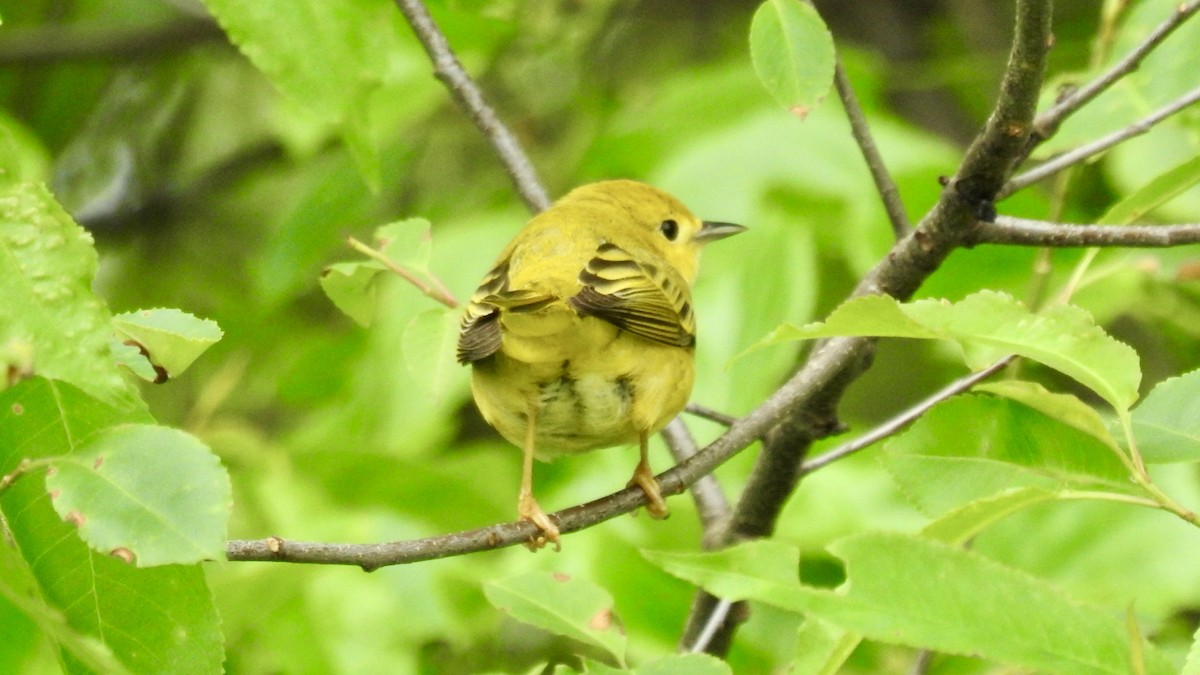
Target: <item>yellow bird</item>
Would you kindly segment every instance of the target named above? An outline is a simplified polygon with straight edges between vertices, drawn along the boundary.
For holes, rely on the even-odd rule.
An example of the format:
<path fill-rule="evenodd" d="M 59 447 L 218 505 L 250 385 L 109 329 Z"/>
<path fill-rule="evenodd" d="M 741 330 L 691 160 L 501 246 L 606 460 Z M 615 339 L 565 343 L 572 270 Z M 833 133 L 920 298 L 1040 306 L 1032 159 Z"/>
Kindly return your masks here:
<path fill-rule="evenodd" d="M 637 442 L 641 458 L 628 485 L 638 485 L 648 494 L 648 513 L 661 519 L 668 511 L 647 459 L 648 437 L 662 429 L 686 405 L 693 385 L 695 324 L 690 294 L 703 244 L 744 231 L 741 225 L 700 221 L 675 198 L 647 184 L 618 179 L 578 187 L 529 222 L 505 248 L 472 297 L 461 323 L 456 359 L 473 366 L 472 391 L 483 417 L 508 440 L 524 449 L 524 461 L 517 513 L 543 530 L 529 545 L 534 550 L 549 541 L 559 546 L 559 530 L 535 500 L 532 491 L 532 460 Z"/>

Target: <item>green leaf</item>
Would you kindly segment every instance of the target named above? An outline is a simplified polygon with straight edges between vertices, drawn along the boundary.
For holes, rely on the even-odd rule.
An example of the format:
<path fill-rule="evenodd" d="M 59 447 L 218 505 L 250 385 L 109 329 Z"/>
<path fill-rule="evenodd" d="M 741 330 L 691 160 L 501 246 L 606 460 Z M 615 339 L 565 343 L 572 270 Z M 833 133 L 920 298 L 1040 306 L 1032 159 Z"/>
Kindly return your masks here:
<path fill-rule="evenodd" d="M 640 553 L 650 562 L 675 576 L 703 586 L 715 595 L 724 599 L 735 601 L 768 594 L 774 589 L 796 583 L 799 578 L 799 551 L 795 546 L 772 540 L 761 540 L 738 544 L 715 552 L 675 552 L 644 550 Z"/>
<path fill-rule="evenodd" d="M 992 497 L 973 501 L 951 511 L 925 527 L 922 531 L 922 535 L 935 540 L 956 545 L 963 545 L 995 523 L 1026 508 L 1051 501 L 1058 497 L 1056 492 L 1034 487 L 1029 487 L 1003 491 Z"/>
<path fill-rule="evenodd" d="M 385 268 L 380 263 L 373 261 L 365 262 L 345 262 L 332 264 L 322 272 L 319 282 L 324 292 L 337 307 L 361 326 L 369 328 L 374 319 L 378 303 L 377 281 Z"/>
<path fill-rule="evenodd" d="M 617 661 L 623 663 L 627 640 L 614 614 L 612 597 L 602 588 L 584 579 L 543 572 L 533 572 L 486 583 L 483 590 L 490 603 L 516 620 L 598 647 L 612 655 Z"/>
<path fill-rule="evenodd" d="M 217 672 L 224 660 L 220 622 L 201 566 L 168 565 L 142 569 L 88 547 L 73 528 L 55 512 L 43 481 L 27 475 L 0 493 L 0 510 L 8 527 L 7 532 L 36 581 L 41 599 L 51 610 L 62 614 L 73 632 L 101 640 L 131 672 Z M 9 472 L 24 458 L 39 460 L 69 455 L 79 440 L 116 424 L 154 422 L 141 406 L 130 403 L 113 406 L 67 383 L 34 377 L 0 393 L 0 474 Z M 159 476 L 164 481 L 173 480 L 173 470 Z M 69 664 L 79 660 L 67 654 Z"/>
<path fill-rule="evenodd" d="M 833 80 L 835 57 L 832 37 L 815 8 L 799 0 L 765 0 L 755 13 L 752 20 L 749 39 L 752 62 L 760 80 L 773 97 L 790 112 L 803 119 L 827 94 Z"/>
<path fill-rule="evenodd" d="M 411 218 L 405 220 L 393 222 L 375 229 L 374 238 L 378 248 L 387 258 L 400 265 L 421 272 L 427 272 L 431 251 L 432 238 L 431 231 L 432 227 L 429 221 L 422 218 Z"/>
<path fill-rule="evenodd" d="M 1111 448 L 1088 434 L 1015 401 L 975 395 L 955 397 L 932 408 L 906 431 L 887 442 L 883 463 L 906 496 L 926 514 L 937 516 L 971 502 L 1018 488 L 1035 488 L 1054 492 L 1066 486 L 1085 487 L 1100 485 L 1109 490 L 1133 491 L 1126 468 Z"/>
<path fill-rule="evenodd" d="M 887 296 L 876 295 L 853 299 L 836 309 L 825 322 L 798 327 L 786 324 L 762 341 L 759 346 L 790 340 L 843 336 L 872 336 L 951 340 L 960 346 L 966 364 L 974 370 L 982 369 L 1006 355 L 1015 354 L 1038 361 L 1071 377 L 1096 392 L 1121 414 L 1136 401 L 1141 374 L 1137 354 L 1133 349 L 1105 334 L 1084 310 L 1071 306 L 1057 306 L 1035 315 L 1008 294 L 981 290 L 956 303 L 932 298 L 903 304 Z"/>
<path fill-rule="evenodd" d="M 118 314 L 113 317 L 113 327 L 119 336 L 134 343 L 147 354 L 151 363 L 164 369 L 168 377 L 175 377 L 182 373 L 205 351 L 222 338 L 223 334 L 216 321 L 199 318 L 177 309 L 151 309 Z"/>
<path fill-rule="evenodd" d="M 838 592 L 813 588 L 771 577 L 748 579 L 746 571 L 726 572 L 726 561 L 700 554 L 684 566 L 666 565 L 664 569 L 719 596 L 750 599 L 792 611 L 802 612 L 883 642 L 983 658 L 1033 670 L 1060 673 L 1128 673 L 1130 650 L 1124 624 L 1108 609 L 1081 604 L 1041 580 L 970 551 L 917 537 L 897 534 L 871 533 L 841 539 L 829 548 L 847 563 L 848 581 Z M 1172 673 L 1170 665 L 1149 643 L 1143 647 L 1150 673 Z"/>
<path fill-rule="evenodd" d="M 987 382 L 976 385 L 973 390 L 993 394 L 1014 400 L 1047 416 L 1085 433 L 1105 444 L 1115 452 L 1122 452 L 1118 443 L 1097 411 L 1073 395 L 1050 392 L 1038 383 L 1015 380 L 1003 380 L 994 382 Z"/>
<path fill-rule="evenodd" d="M 861 642 L 862 638 L 860 634 L 837 627 L 810 615 L 801 627 L 797 639 L 795 660 L 792 665 L 792 672 L 798 675 L 835 675 L 841 671 L 845 662 Z"/>
<path fill-rule="evenodd" d="M 380 87 L 394 83 L 407 73 L 407 64 L 417 56 L 396 6 L 382 0 L 348 0 L 332 3 L 321 0 L 259 0 L 249 3 L 238 0 L 204 0 L 207 7 L 240 50 L 292 101 L 340 129 L 342 137 L 369 185 L 379 181 L 379 157 L 371 126 L 371 100 Z"/>
<path fill-rule="evenodd" d="M 98 551 L 122 557 L 143 567 L 167 564 L 183 564 L 222 558 L 231 503 L 231 488 L 227 474 L 211 451 L 195 437 L 178 430 L 159 426 L 138 424 L 113 426 L 90 437 L 70 455 L 53 460 L 45 481 L 57 513 L 66 521 L 77 526 L 81 537 Z"/>
<path fill-rule="evenodd" d="M 112 365 L 109 347 L 111 318 L 104 304 L 92 293 L 91 286 L 98 265 L 90 234 L 74 223 L 42 185 L 23 183 L 0 189 L 0 298 L 0 345 L 27 345 L 21 349 L 31 349 L 35 374 L 69 382 L 106 401 L 133 400 L 135 392 Z"/>
<path fill-rule="evenodd" d="M 431 309 L 417 315 L 407 326 L 402 337 L 402 349 L 405 363 L 415 382 L 436 400 L 440 400 L 445 394 L 460 368 L 454 357 L 459 331 L 459 318 L 457 310 Z"/>
<path fill-rule="evenodd" d="M 1097 223 L 1120 225 L 1131 223 L 1139 219 L 1148 212 L 1188 190 L 1200 182 L 1200 154 L 1158 175 L 1148 183 L 1110 208 L 1107 212 L 1098 219 Z"/>
<path fill-rule="evenodd" d="M 1188 654 L 1180 675 L 1200 675 L 1200 629 L 1199 627 L 1193 636 L 1193 642 Z"/>
<path fill-rule="evenodd" d="M 1156 386 L 1132 413 L 1133 432 L 1143 459 L 1147 462 L 1162 463 L 1200 460 L 1200 369 L 1178 377 L 1167 379 Z"/>
<path fill-rule="evenodd" d="M 100 673 L 125 673 L 129 672 L 106 646 L 98 638 L 75 631 L 68 623 L 64 615 L 41 599 L 37 582 L 27 564 L 14 547 L 0 544 L 0 597 L 10 603 L 33 622 L 42 632 L 53 640 L 76 660 L 92 671 Z"/>
<path fill-rule="evenodd" d="M 631 670 L 636 675 L 731 675 L 732 671 L 729 665 L 720 659 L 708 654 L 695 653 L 691 654 L 676 654 L 660 658 Z"/>

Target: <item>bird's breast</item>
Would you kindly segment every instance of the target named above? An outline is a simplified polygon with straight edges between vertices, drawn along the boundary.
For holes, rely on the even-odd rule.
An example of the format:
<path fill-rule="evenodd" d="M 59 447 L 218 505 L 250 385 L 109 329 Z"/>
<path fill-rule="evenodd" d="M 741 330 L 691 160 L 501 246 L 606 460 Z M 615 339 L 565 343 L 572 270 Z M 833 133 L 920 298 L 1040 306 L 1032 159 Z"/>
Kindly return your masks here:
<path fill-rule="evenodd" d="M 534 419 L 535 454 L 541 459 L 611 446 L 637 443 L 641 433 L 655 433 L 685 406 L 692 386 L 693 373 L 692 350 L 660 345 L 622 331 L 598 319 L 582 316 L 562 333 L 515 340 L 510 332 L 501 351 L 485 361 L 474 364 L 472 384 L 476 401 L 486 420 L 514 445 L 524 446 L 529 417 Z"/>

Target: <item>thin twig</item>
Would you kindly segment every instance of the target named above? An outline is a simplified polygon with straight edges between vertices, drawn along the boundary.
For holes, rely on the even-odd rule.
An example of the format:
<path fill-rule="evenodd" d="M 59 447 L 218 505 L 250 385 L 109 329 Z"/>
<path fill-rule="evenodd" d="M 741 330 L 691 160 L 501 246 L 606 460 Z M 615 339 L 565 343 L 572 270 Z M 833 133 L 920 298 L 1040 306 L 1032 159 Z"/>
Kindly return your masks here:
<path fill-rule="evenodd" d="M 523 544 L 539 533 L 537 526 L 527 521 L 518 521 L 421 539 L 372 544 L 305 542 L 272 537 L 256 540 L 232 540 L 227 543 L 226 554 L 230 561 L 266 561 L 359 566 L 368 571 L 387 565 L 404 564 Z M 798 397 L 803 397 L 810 392 L 785 387 L 745 417 L 735 422 L 725 434 L 691 457 L 656 477 L 663 497 L 679 494 L 756 440 L 776 423 L 779 415 Z M 587 503 L 568 508 L 551 514 L 563 534 L 582 530 L 642 507 L 646 502 L 646 492 L 636 485 Z"/>
<path fill-rule="evenodd" d="M 863 155 L 877 190 L 881 197 L 896 240 L 903 238 L 911 228 L 904 205 L 897 188 L 875 143 L 864 113 L 853 90 L 852 86 L 839 57 L 835 63 L 835 85 L 851 126 L 851 131 Z"/>
<path fill-rule="evenodd" d="M 986 244 L 1055 247 L 1104 247 L 1159 248 L 1200 243 L 1200 223 L 1165 225 L 1101 225 L 1054 223 L 999 215 L 994 222 L 978 221 L 965 240 L 969 245 Z"/>
<path fill-rule="evenodd" d="M 0 34 L 0 66 L 16 65 L 23 66 L 46 65 L 68 61 L 130 61 L 161 53 L 174 52 L 202 43 L 224 41 L 225 35 L 217 24 L 209 19 L 181 18 L 148 26 L 125 27 L 105 27 L 73 26 L 29 28 L 5 28 Z"/>
<path fill-rule="evenodd" d="M 1104 151 L 1122 142 L 1147 132 L 1158 123 L 1200 101 L 1200 86 L 1142 119 L 1098 139 L 1057 156 L 1011 179 L 1000 192 L 996 199 L 1002 199 L 1027 186 L 1042 180 Z"/>
<path fill-rule="evenodd" d="M 1064 119 L 1098 96 L 1122 78 L 1136 69 L 1144 58 L 1160 44 L 1177 28 L 1186 20 L 1200 9 L 1200 0 L 1194 0 L 1190 3 L 1177 6 L 1173 14 L 1161 23 L 1135 48 L 1106 71 L 1094 80 L 1076 90 L 1058 102 L 1050 109 L 1038 115 L 1034 122 L 1034 130 L 1026 155 L 1039 143 L 1053 135 Z"/>
<path fill-rule="evenodd" d="M 686 650 L 690 653 L 701 653 L 708 649 L 719 629 L 725 622 L 734 603 L 725 599 L 720 599 L 709 614 L 707 621 L 697 638 Z"/>
<path fill-rule="evenodd" d="M 549 206 L 550 202 L 533 166 L 517 140 L 488 103 L 479 88 L 467 73 L 455 55 L 448 42 L 421 0 L 395 0 L 395 4 L 403 14 L 433 63 L 435 76 L 444 83 L 455 99 L 489 141 L 504 165 L 518 193 L 532 212 L 540 212 Z"/>
<path fill-rule="evenodd" d="M 727 427 L 733 424 L 738 419 L 732 416 L 695 403 L 688 403 L 685 408 L 685 412 L 707 420 L 712 421 Z"/>
<path fill-rule="evenodd" d="M 423 294 L 451 309 L 456 309 L 460 305 L 456 300 L 439 280 L 433 279 L 434 285 L 427 284 L 400 265 L 393 261 L 381 252 L 367 245 L 351 236 L 347 238 L 348 244 L 357 251 L 379 262 L 419 290 Z"/>
<path fill-rule="evenodd" d="M 915 421 L 934 406 L 969 389 L 976 384 L 1006 367 L 1016 357 L 1009 355 L 981 370 L 958 379 L 922 401 L 853 440 L 845 443 L 832 450 L 804 462 L 800 469 L 800 475 L 806 475 L 857 452 L 899 432 Z"/>
<path fill-rule="evenodd" d="M 689 488 L 705 534 L 705 541 L 716 541 L 718 532 L 728 520 L 731 510 L 729 502 L 720 484 L 714 475 L 709 474 L 702 477 Z M 696 454 L 699 449 L 695 440 L 681 417 L 676 417 L 660 432 L 677 463 L 681 463 Z"/>

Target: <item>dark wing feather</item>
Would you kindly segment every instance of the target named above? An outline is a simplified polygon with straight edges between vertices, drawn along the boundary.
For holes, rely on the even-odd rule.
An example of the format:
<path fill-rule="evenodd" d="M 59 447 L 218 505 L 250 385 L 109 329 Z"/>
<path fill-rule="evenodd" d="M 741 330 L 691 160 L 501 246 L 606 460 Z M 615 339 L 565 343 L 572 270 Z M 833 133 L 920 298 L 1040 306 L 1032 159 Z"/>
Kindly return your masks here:
<path fill-rule="evenodd" d="M 676 273 L 668 268 L 638 261 L 622 249 L 610 243 L 601 245 L 578 277 L 583 288 L 568 303 L 581 314 L 600 318 L 630 332 L 652 341 L 671 346 L 690 347 L 695 343 L 695 328 L 687 283 Z"/>
<path fill-rule="evenodd" d="M 473 363 L 487 358 L 496 353 L 502 346 L 503 335 L 500 320 L 501 309 L 516 312 L 530 312 L 539 310 L 554 302 L 556 297 L 525 289 L 509 290 L 509 261 L 505 260 L 488 272 L 469 302 L 461 323 L 456 355 L 459 363 Z"/>

